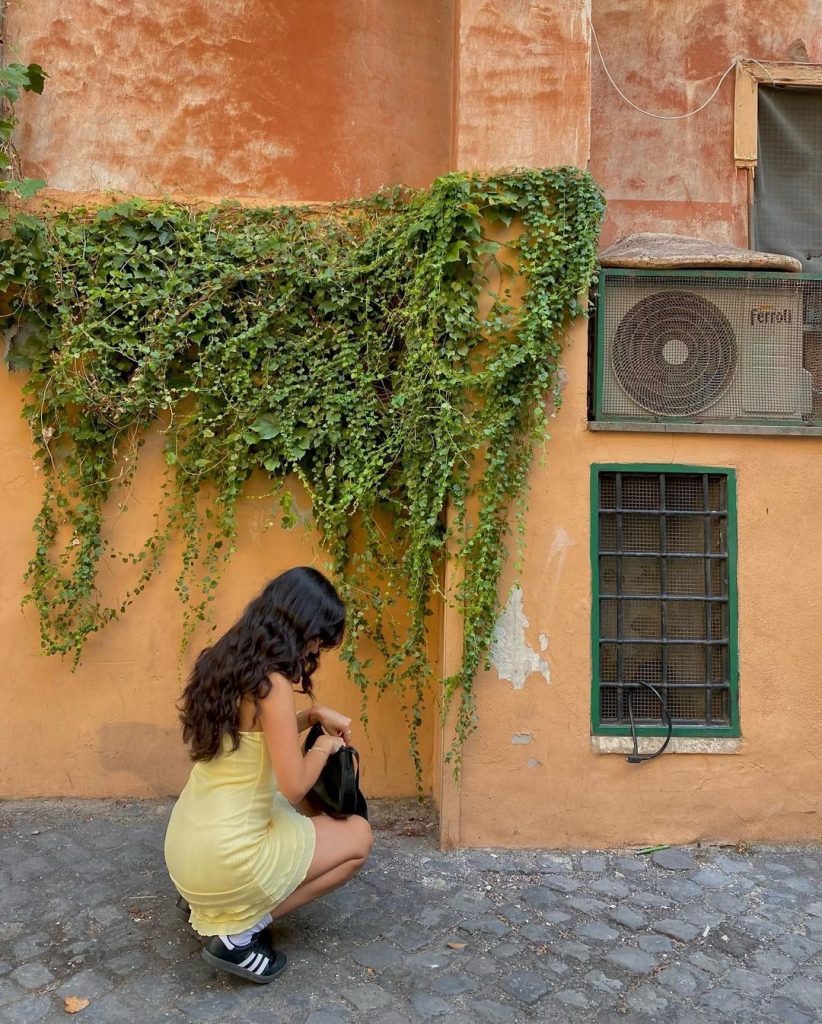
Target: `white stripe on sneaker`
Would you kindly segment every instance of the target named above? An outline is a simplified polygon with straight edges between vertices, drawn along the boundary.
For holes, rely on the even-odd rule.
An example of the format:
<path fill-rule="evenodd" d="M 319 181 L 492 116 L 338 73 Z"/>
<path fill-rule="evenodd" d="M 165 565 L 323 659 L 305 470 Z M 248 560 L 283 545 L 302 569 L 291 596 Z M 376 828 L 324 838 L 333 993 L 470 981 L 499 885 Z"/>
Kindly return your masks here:
<path fill-rule="evenodd" d="M 221 935 L 220 938 L 223 943 L 227 949 L 232 950 L 235 948 L 234 944 L 230 940 L 227 935 Z"/>
<path fill-rule="evenodd" d="M 253 961 L 248 968 L 250 972 L 255 972 L 260 962 L 263 958 L 263 954 L 257 953 Z"/>
<path fill-rule="evenodd" d="M 256 955 L 254 952 L 250 952 L 246 959 L 237 966 L 244 967 L 248 967 L 251 962 L 256 959 Z"/>
<path fill-rule="evenodd" d="M 262 975 L 268 967 L 269 963 L 269 958 L 264 956 L 261 965 L 255 970 L 255 974 Z"/>

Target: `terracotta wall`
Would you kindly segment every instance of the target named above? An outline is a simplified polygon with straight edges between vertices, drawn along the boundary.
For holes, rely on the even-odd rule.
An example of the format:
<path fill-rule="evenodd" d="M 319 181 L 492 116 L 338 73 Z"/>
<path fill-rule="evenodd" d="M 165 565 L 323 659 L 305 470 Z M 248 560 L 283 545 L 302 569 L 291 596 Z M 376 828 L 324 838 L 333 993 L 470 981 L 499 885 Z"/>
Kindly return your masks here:
<path fill-rule="evenodd" d="M 822 698 L 815 671 L 822 658 L 817 498 L 822 486 L 821 439 L 592 434 L 586 424 L 587 344 L 585 324 L 575 324 L 567 333 L 565 406 L 552 423 L 545 464 L 531 469 L 526 566 L 513 600 L 510 566 L 502 579 L 504 655 L 476 680 L 481 728 L 467 744 L 460 783 L 442 763 L 444 733 L 428 724 L 425 739 L 445 845 L 590 846 L 698 839 L 819 839 L 818 785 Z M 463 169 L 590 162 L 610 200 L 606 239 L 635 230 L 697 231 L 744 244 L 746 190 L 732 162 L 729 79 L 705 114 L 680 122 L 658 122 L 631 111 L 615 96 L 590 51 L 585 0 L 454 0 L 454 5 L 400 2 L 302 3 L 226 5 L 189 4 L 185 16 L 128 3 L 62 5 L 33 0 L 10 8 L 21 58 L 42 60 L 55 76 L 42 111 L 29 103 L 21 140 L 28 173 L 44 171 L 59 188 L 237 194 L 324 199 L 365 192 L 384 181 L 427 181 L 451 163 Z M 590 735 L 590 466 L 593 462 L 686 463 L 735 467 L 738 472 L 741 743 L 733 754 L 668 754 L 647 765 L 630 766 L 618 755 L 593 753 Z M 36 623 L 18 607 L 38 487 L 18 409 L 20 379 L 0 374 L 0 473 L 18 515 L 9 518 L 0 587 L 7 678 L 0 695 L 5 739 L 0 792 L 138 795 L 175 791 L 186 768 L 174 737 L 177 613 L 171 588 L 158 581 L 125 621 L 94 641 L 77 677 L 36 655 Z M 792 39 L 803 35 L 812 57 L 822 58 L 812 2 L 763 3 L 596 0 L 593 13 L 603 50 L 618 81 L 638 104 L 666 113 L 699 104 L 734 55 L 783 57 Z M 230 623 L 248 595 L 279 567 L 317 558 L 312 535 L 259 532 L 264 511 L 250 498 L 243 512 L 243 543 L 219 597 L 218 623 Z M 378 743 L 365 749 L 371 793 L 411 792 L 411 770 L 397 759 L 398 714 L 386 703 L 373 718 Z M 451 608 L 441 622 L 443 673 L 459 659 L 461 621 Z M 150 455 L 138 487 L 138 515 L 149 517 L 159 464 Z M 326 694 L 349 707 L 356 697 L 332 664 Z M 173 83 L 170 55 L 181 64 L 192 87 L 185 96 Z M 284 92 L 303 116 L 290 119 L 273 101 Z"/>
<path fill-rule="evenodd" d="M 405 0 L 295 0 L 159 4 L 136 0 L 9 0 L 6 16 L 7 53 L 20 60 L 41 62 L 51 76 L 42 97 L 26 97 L 20 104 L 19 146 L 26 174 L 47 178 L 54 199 L 63 204 L 80 192 L 97 202 L 102 190 L 218 199 L 228 196 L 256 197 L 262 202 L 344 199 L 400 182 L 423 186 L 448 168 L 451 140 L 452 0 L 416 0 L 412 14 Z M 0 795 L 146 796 L 178 792 L 189 768 L 178 735 L 174 703 L 179 691 L 180 609 L 173 591 L 174 559 L 122 621 L 91 640 L 79 670 L 38 654 L 37 624 L 32 609 L 21 611 L 22 579 L 33 544 L 31 525 L 41 487 L 20 413 L 23 376 L 0 375 L 0 479 L 7 511 L 5 543 L 0 554 L 0 633 L 3 637 L 4 681 L 0 691 Z M 239 550 L 219 592 L 214 621 L 224 630 L 267 579 L 293 564 L 324 564 L 312 531 L 262 530 L 271 504 L 247 498 L 242 509 Z M 412 795 L 415 786 L 402 715 L 388 696 L 370 708 L 370 731 L 354 733 L 363 754 L 363 788 L 372 795 Z M 112 511 L 109 527 L 129 548 L 148 531 L 162 465 L 153 437 L 126 517 Z M 331 656 L 318 675 L 317 697 L 358 717 L 360 695 Z M 426 717 L 420 746 L 430 787 L 431 727 Z M 126 584 L 117 569 L 105 568 L 102 586 L 114 595 Z M 208 635 L 201 629 L 181 663 L 183 672 Z M 436 662 L 441 632 L 436 614 L 432 622 L 432 656 Z"/>
<path fill-rule="evenodd" d="M 594 48 L 592 63 L 592 108 L 591 171 L 604 187 L 609 203 L 602 245 L 635 231 L 656 231 L 700 235 L 716 241 L 745 246 L 748 240 L 748 172 L 736 169 L 733 158 L 733 120 L 734 72 L 727 76 L 715 98 L 701 113 L 681 120 L 659 120 L 630 108 L 609 82 Z M 593 0 L 593 21 L 605 61 L 619 88 L 638 106 L 656 114 L 680 114 L 697 108 L 714 90 L 721 75 L 737 56 L 765 60 L 789 60 L 796 40 L 803 40 L 811 61 L 822 61 L 822 22 L 816 0 L 786 0 L 778 5 L 760 0 Z"/>
<path fill-rule="evenodd" d="M 24 375 L 0 372 L 0 476 L 4 513 L 4 542 L 0 551 L 0 629 L 3 670 L 0 705 L 3 739 L 0 748 L 0 796 L 154 796 L 178 793 L 190 768 L 180 739 L 175 706 L 180 690 L 180 673 L 186 672 L 198 650 L 216 635 L 201 625 L 186 652 L 181 654 L 182 610 L 172 586 L 179 567 L 179 549 L 170 552 L 160 573 L 122 619 L 89 640 L 80 667 L 73 673 L 69 662 L 39 654 L 38 620 L 32 607 L 21 608 L 23 576 L 34 545 L 31 525 L 41 497 L 40 473 L 32 460 L 29 431 L 20 416 Z M 295 564 L 311 564 L 322 570 L 325 562 L 310 522 L 308 498 L 294 485 L 292 489 L 301 523 L 292 530 L 266 526 L 275 510 L 262 479 L 252 481 L 240 506 L 238 548 L 218 592 L 213 616 L 218 635 L 234 622 L 246 604 L 271 577 Z M 363 758 L 363 786 L 367 795 L 408 796 L 415 792 L 413 767 L 407 749 L 406 728 L 397 704 L 389 696 L 369 704 L 369 731 L 357 724 L 353 739 Z M 125 515 L 119 512 L 115 495 L 107 510 L 106 533 L 121 550 L 136 550 L 149 534 L 159 499 L 163 463 L 161 435 L 154 433 L 145 446 Z M 325 654 L 314 681 L 317 699 L 359 718 L 361 698 L 335 654 Z M 98 576 L 103 595 L 114 603 L 134 574 L 117 561 L 104 563 Z M 421 752 L 427 766 L 431 765 L 431 719 L 426 715 L 421 734 Z M 432 622 L 432 637 L 439 638 L 438 611 Z M 424 785 L 431 785 L 428 766 Z"/>
<path fill-rule="evenodd" d="M 620 434 L 590 433 L 586 428 L 585 385 L 587 374 L 585 334 L 575 331 L 565 355 L 568 380 L 564 407 L 554 422 L 547 448 L 547 467 L 533 467 L 521 618 L 509 611 L 505 625 L 506 643 L 531 668 L 521 689 L 515 689 L 507 661 L 478 678 L 480 732 L 467 743 L 463 780 L 448 809 L 446 841 L 456 845 L 534 846 L 594 848 L 626 844 L 753 840 L 818 841 L 822 832 L 819 735 L 822 730 L 822 692 L 818 679 L 822 642 L 818 626 L 822 612 L 822 552 L 819 545 L 818 496 L 822 487 L 822 438 L 798 438 Z M 620 755 L 593 753 L 590 736 L 591 657 L 590 465 L 601 462 L 682 464 L 733 467 L 737 470 L 740 688 L 741 744 L 734 754 L 667 753 L 650 763 L 633 766 Z M 513 580 L 507 573 L 500 592 L 507 603 Z"/>
<path fill-rule="evenodd" d="M 480 729 L 466 744 L 462 777 L 457 785 L 447 770 L 436 779 L 444 845 L 582 847 L 704 840 L 818 840 L 822 832 L 818 737 L 822 728 L 822 695 L 816 678 L 822 644 L 817 624 L 822 613 L 822 564 L 816 509 L 822 481 L 822 439 L 592 433 L 586 428 L 587 340 L 583 324 L 569 329 L 564 363 L 568 376 L 563 408 L 551 425 L 545 464 L 531 467 L 526 566 L 514 592 L 510 565 L 499 587 L 504 606 L 494 668 L 476 678 Z M 645 765 L 628 765 L 623 755 L 594 753 L 590 732 L 591 657 L 590 466 L 598 462 L 714 465 L 738 470 L 740 703 L 742 736 L 735 753 L 669 753 Z M 706 120 L 691 119 L 674 127 L 642 117 L 619 104 L 593 63 L 592 167 L 610 200 L 607 238 L 637 230 L 697 231 L 744 244 L 745 202 L 733 168 L 730 119 L 731 87 L 728 81 Z M 788 41 L 804 33 L 813 54 L 809 3 L 782 5 L 778 19 L 766 4 L 596 1 L 594 15 L 601 43 L 625 89 L 652 109 L 674 110 L 683 93 L 691 106 L 706 90 L 682 85 L 726 68 L 735 52 L 781 57 Z M 523 47 L 521 63 L 509 66 L 504 88 L 525 97 L 525 112 L 546 129 L 523 142 L 518 120 L 478 139 L 472 126 L 482 120 L 480 92 L 465 134 L 472 139 L 470 157 L 479 167 L 503 163 L 510 148 L 529 163 L 587 162 L 587 68 L 572 57 L 584 52 L 586 28 L 571 5 L 554 5 L 553 52 L 567 55 L 567 63 L 543 70 L 544 90 L 532 90 L 531 46 Z M 458 658 L 459 622 L 452 611 L 446 613 L 445 664 Z M 494 24 L 487 5 L 466 5 Z"/>
<path fill-rule="evenodd" d="M 483 0 L 461 0 L 459 11 L 460 64 L 453 128 L 456 149 L 464 169 L 483 169 L 514 164 L 538 166 L 587 164 L 590 138 L 590 79 L 587 5 L 580 0 L 499 6 Z M 480 713 L 480 730 L 466 744 L 463 771 L 458 783 L 441 755 L 449 741 L 449 723 L 437 737 L 439 758 L 435 760 L 434 792 L 441 816 L 442 845 L 553 845 L 556 840 L 534 822 L 532 805 L 545 778 L 540 772 L 522 771 L 524 748 L 511 744 L 510 720 L 517 719 L 520 732 L 530 728 L 523 694 L 494 684 L 495 673 L 480 672 L 475 683 Z M 534 464 L 529 480 L 532 513 L 529 522 L 527 567 L 522 582 L 527 595 L 539 578 L 541 564 L 531 558 L 532 546 L 539 559 L 540 544 L 553 525 L 542 495 L 551 487 L 547 470 Z M 454 607 L 444 611 L 443 671 L 453 671 L 459 663 L 462 623 Z M 568 343 L 585 349 L 585 326 L 577 323 L 568 331 Z M 550 720 L 551 708 L 534 706 L 534 719 Z M 511 581 L 506 573 L 501 584 L 501 595 L 507 594 Z M 452 589 L 457 581 L 451 574 L 445 582 Z M 512 113 L 506 118 L 500 111 L 504 103 Z M 587 634 L 577 631 L 579 641 Z"/>
<path fill-rule="evenodd" d="M 450 137 L 451 41 L 452 0 L 414 0 L 413 13 L 406 0 L 244 0 L 190 0 L 184 3 L 158 3 L 145 0 L 10 0 L 6 16 L 8 49 L 20 59 L 41 62 L 51 77 L 43 96 L 22 102 L 19 144 L 27 174 L 45 178 L 54 188 L 76 192 L 111 190 L 147 195 L 174 193 L 198 197 L 251 196 L 272 199 L 330 200 L 368 194 L 385 184 L 425 185 L 448 168 Z"/>

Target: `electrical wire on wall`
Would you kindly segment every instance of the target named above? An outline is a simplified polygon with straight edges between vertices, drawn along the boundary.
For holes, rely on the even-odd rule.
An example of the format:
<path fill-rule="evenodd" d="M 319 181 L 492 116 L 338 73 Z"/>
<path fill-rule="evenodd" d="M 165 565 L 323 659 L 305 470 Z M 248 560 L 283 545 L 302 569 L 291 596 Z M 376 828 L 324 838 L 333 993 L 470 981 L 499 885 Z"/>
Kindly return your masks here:
<path fill-rule="evenodd" d="M 735 57 L 721 76 L 715 88 L 708 98 L 695 109 L 681 114 L 658 114 L 647 110 L 634 103 L 623 91 L 615 81 L 605 61 L 592 18 L 589 18 L 591 32 L 602 67 L 609 81 L 622 100 L 638 112 L 655 119 L 671 121 L 685 119 L 691 117 L 705 109 L 716 97 L 724 81 L 739 62 L 740 58 Z M 764 65 L 752 58 L 745 58 L 763 68 L 770 78 L 770 73 Z"/>
<path fill-rule="evenodd" d="M 653 693 L 661 703 L 663 718 L 667 726 L 667 734 L 661 746 L 653 753 L 640 754 L 638 747 L 638 738 L 633 710 L 632 690 L 628 690 L 628 706 L 631 736 L 633 743 L 633 750 L 631 754 L 627 755 L 626 760 L 629 764 L 638 764 L 652 759 L 663 753 L 671 740 L 673 728 L 673 720 L 664 698 L 658 689 L 649 683 L 639 680 L 638 684 Z"/>

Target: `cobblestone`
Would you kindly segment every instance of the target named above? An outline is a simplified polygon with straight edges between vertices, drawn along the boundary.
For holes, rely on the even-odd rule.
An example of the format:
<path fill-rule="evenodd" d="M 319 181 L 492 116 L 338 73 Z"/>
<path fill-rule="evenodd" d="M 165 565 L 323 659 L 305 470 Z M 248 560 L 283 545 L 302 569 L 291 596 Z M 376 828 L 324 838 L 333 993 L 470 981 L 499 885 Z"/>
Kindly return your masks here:
<path fill-rule="evenodd" d="M 54 975 L 40 963 L 32 963 L 22 965 L 12 972 L 11 976 L 14 981 L 28 990 L 38 989 L 47 985 L 54 980 Z"/>
<path fill-rule="evenodd" d="M 5 802 L 0 813 L 0 918 L 3 922 L 0 1003 L 1 1024 L 55 1024 L 66 1020 L 62 997 L 73 994 L 91 1001 L 76 1019 L 87 1024 L 264 1024 L 416 1024 L 427 1021 L 461 1024 L 603 1024 L 669 1021 L 673 1024 L 818 1024 L 822 1017 L 822 848 L 765 847 L 736 851 L 711 847 L 673 847 L 642 856 L 631 851 L 437 851 L 431 817 L 416 804 L 374 802 L 375 850 L 370 864 L 349 886 L 277 923 L 270 938 L 289 955 L 289 969 L 272 987 L 251 986 L 211 971 L 199 956 L 200 942 L 176 914 L 162 859 L 162 842 L 170 801 L 33 802 Z"/>
<path fill-rule="evenodd" d="M 411 1002 L 417 1017 L 423 1020 L 427 1020 L 444 1015 L 449 1014 L 451 1008 L 447 1002 L 441 998 L 435 995 L 421 991 L 417 991 L 412 996 Z"/>
<path fill-rule="evenodd" d="M 528 1004 L 535 1003 L 550 990 L 550 986 L 541 975 L 529 970 L 520 970 L 511 973 L 502 982 L 503 988 L 521 1002 Z"/>
<path fill-rule="evenodd" d="M 653 930 L 681 942 L 689 942 L 696 938 L 699 933 L 699 929 L 693 925 L 674 919 L 664 919 L 652 925 Z"/>
<path fill-rule="evenodd" d="M 680 848 L 674 847 L 659 851 L 652 854 L 652 858 L 653 863 L 663 868 L 675 871 L 694 870 L 697 866 L 695 861 L 690 851 Z"/>
<path fill-rule="evenodd" d="M 625 948 L 608 954 L 607 959 L 618 966 L 632 973 L 641 975 L 648 974 L 656 967 L 657 961 L 655 957 L 636 949 Z"/>
<path fill-rule="evenodd" d="M 710 986 L 710 981 L 707 976 L 693 969 L 686 968 L 675 963 L 660 972 L 656 977 L 657 984 L 664 990 L 668 990 L 681 996 L 692 996 L 699 991 L 707 990 Z"/>
<path fill-rule="evenodd" d="M 622 925 L 631 930 L 637 930 L 647 926 L 647 918 L 641 914 L 627 907 L 621 906 L 608 913 L 608 917 L 617 923 Z"/>

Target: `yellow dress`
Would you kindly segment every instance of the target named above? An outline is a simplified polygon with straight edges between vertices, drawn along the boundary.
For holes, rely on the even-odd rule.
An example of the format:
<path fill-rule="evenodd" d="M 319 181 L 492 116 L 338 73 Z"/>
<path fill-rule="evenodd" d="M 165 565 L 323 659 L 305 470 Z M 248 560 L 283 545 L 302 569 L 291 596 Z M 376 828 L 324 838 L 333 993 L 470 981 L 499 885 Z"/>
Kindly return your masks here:
<path fill-rule="evenodd" d="M 241 732 L 239 748 L 232 753 L 230 737 L 225 735 L 221 752 L 209 762 L 197 762 L 172 812 L 165 837 L 165 860 L 172 881 L 191 906 L 190 924 L 201 935 L 229 934 L 245 930 L 266 915 L 305 879 L 315 848 L 315 831 L 311 819 L 297 812 L 279 792 L 262 732 Z"/>

